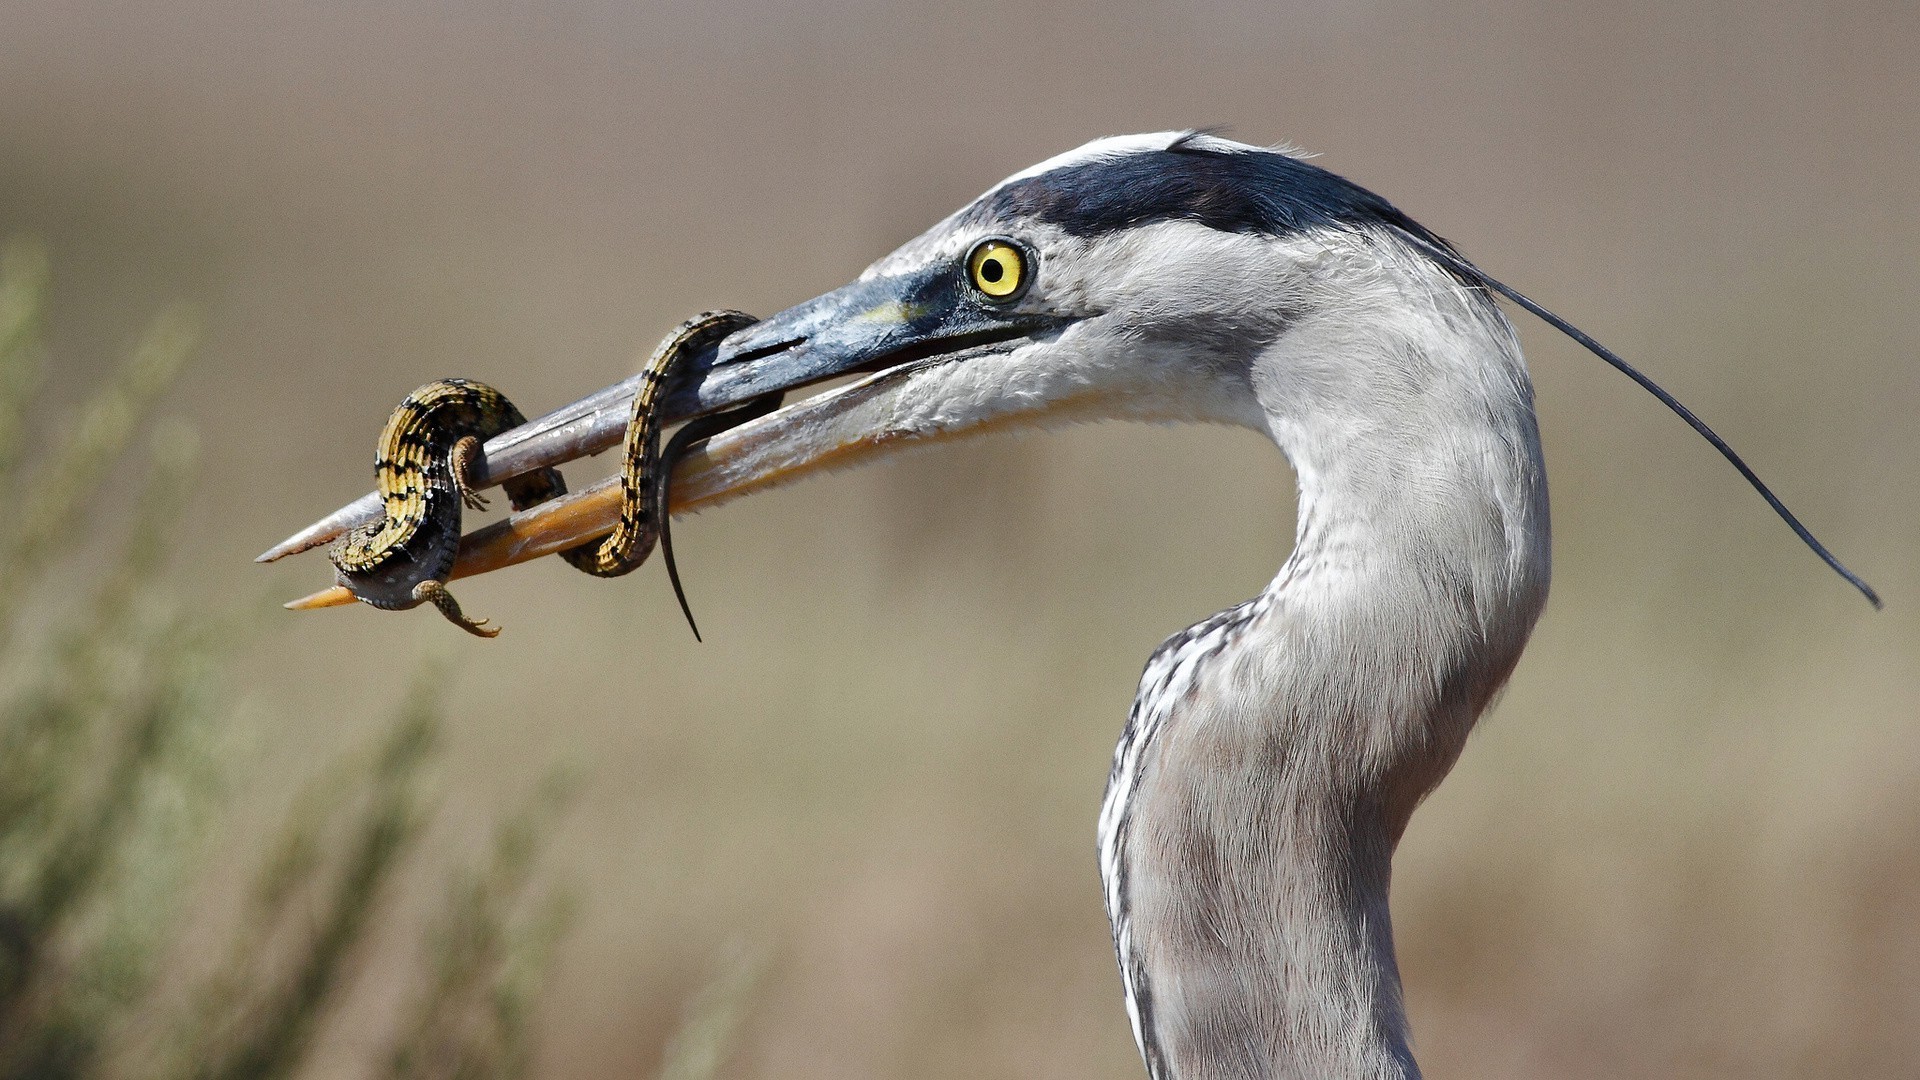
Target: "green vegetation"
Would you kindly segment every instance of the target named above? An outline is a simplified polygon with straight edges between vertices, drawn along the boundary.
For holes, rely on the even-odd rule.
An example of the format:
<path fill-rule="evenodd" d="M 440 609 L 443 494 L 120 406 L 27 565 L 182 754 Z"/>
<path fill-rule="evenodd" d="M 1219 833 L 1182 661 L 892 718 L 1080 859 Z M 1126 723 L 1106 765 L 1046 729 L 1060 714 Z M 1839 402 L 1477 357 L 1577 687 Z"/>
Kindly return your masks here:
<path fill-rule="evenodd" d="M 709 981 L 687 1006 L 677 1029 L 665 1048 L 657 1080 L 712 1080 L 735 1048 L 740 1029 L 748 1011 L 751 996 L 764 977 L 768 958 L 744 944 L 734 943 L 720 953 Z"/>
<path fill-rule="evenodd" d="M 367 753 L 341 760 L 310 785 L 256 874 L 236 929 L 212 972 L 200 973 L 180 942 L 185 902 L 204 893 L 202 851 L 226 791 L 222 731 L 234 722 L 218 686 L 224 629 L 210 614 L 180 604 L 162 578 L 193 474 L 194 435 L 180 424 L 154 423 L 143 456 L 128 453 L 195 343 L 194 319 L 182 310 L 158 316 L 129 358 L 41 448 L 29 428 L 47 361 L 40 331 L 49 272 L 43 251 L 17 242 L 0 252 L 0 504 L 20 510 L 0 518 L 0 1080 L 154 1076 L 186 1080 L 258 1080 L 299 1075 L 317 1038 L 355 986 L 370 930 L 391 907 L 397 873 L 421 854 L 418 839 L 431 814 L 425 787 L 439 737 L 438 678 L 424 677 L 388 735 Z M 524 1076 L 531 1056 L 533 1004 L 568 911 L 561 900 L 534 896 L 535 860 L 572 785 L 555 778 L 499 827 L 484 866 L 454 871 L 425 942 L 413 1000 L 384 1055 L 366 1063 L 378 1076 L 475 1080 Z M 100 549 L 91 512 L 132 456 L 148 460 L 128 529 L 118 548 Z M 78 573 L 84 564 L 111 568 L 91 580 Z"/>

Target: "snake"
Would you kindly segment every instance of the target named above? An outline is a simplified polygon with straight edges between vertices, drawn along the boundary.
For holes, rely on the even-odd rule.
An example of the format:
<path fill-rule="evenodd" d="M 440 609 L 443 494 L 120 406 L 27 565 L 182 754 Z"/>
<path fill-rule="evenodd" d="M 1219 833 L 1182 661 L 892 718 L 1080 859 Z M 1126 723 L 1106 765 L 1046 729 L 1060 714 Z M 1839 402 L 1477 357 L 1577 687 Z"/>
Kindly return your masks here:
<path fill-rule="evenodd" d="M 328 550 L 338 581 L 364 603 L 385 610 L 405 610 L 430 602 L 450 622 L 475 635 L 491 639 L 501 631 L 491 620 L 469 618 L 447 588 L 460 541 L 462 509 L 486 509 L 488 502 L 478 489 L 486 439 L 527 422 L 521 412 L 501 391 L 472 379 L 450 378 L 429 382 L 408 395 L 389 417 L 379 438 L 374 471 L 383 516 L 349 530 Z M 697 418 L 684 424 L 662 452 L 660 441 L 666 387 L 684 357 L 757 320 L 741 311 L 715 310 L 696 315 L 665 336 L 646 362 L 625 430 L 620 478 L 621 507 L 617 525 L 606 535 L 558 553 L 575 568 L 598 577 L 619 577 L 641 566 L 659 543 L 683 613 L 699 638 L 673 559 L 667 510 L 672 465 L 704 439 L 779 406 L 780 394 L 766 394 L 734 409 Z M 560 471 L 548 466 L 507 479 L 500 485 L 517 512 L 567 493 Z"/>

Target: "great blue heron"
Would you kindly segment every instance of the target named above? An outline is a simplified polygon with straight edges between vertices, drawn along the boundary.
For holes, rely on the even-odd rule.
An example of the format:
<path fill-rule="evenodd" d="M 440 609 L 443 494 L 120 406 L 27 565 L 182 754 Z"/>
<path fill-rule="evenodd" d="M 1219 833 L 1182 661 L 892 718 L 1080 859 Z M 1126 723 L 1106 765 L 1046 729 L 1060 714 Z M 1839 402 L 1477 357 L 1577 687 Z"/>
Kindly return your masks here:
<path fill-rule="evenodd" d="M 1103 139 L 1014 175 L 840 288 L 732 335 L 669 402 L 673 416 L 698 415 L 851 372 L 868 377 L 725 433 L 681 467 L 675 508 L 691 508 L 916 444 L 998 428 L 1114 418 L 1235 424 L 1269 435 L 1293 465 L 1299 489 L 1296 547 L 1262 594 L 1172 637 L 1152 655 L 1119 742 L 1098 824 L 1098 855 L 1128 1012 L 1150 1076 L 1160 1079 L 1415 1077 L 1388 912 L 1390 859 L 1415 807 L 1451 769 L 1474 722 L 1512 672 L 1547 596 L 1550 564 L 1547 487 L 1528 374 L 1496 292 L 1544 317 L 1647 385 L 1711 439 L 1822 556 L 1832 560 L 1704 425 L 1584 335 L 1493 279 L 1384 199 L 1294 156 L 1188 131 Z M 617 387 L 489 445 L 492 479 L 607 444 L 622 418 Z M 521 516 L 466 554 L 469 572 L 565 546 L 609 525 L 611 501 L 588 496 Z M 352 518 L 343 511 L 268 555 L 306 546 Z"/>

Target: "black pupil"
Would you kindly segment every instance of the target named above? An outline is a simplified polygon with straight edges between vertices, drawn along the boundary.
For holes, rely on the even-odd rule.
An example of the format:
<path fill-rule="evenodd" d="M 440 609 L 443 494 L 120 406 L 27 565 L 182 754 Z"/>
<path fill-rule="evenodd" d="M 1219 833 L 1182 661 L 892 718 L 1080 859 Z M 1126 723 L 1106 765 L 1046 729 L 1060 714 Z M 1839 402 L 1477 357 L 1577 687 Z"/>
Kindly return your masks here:
<path fill-rule="evenodd" d="M 988 283 L 998 283 L 1004 275 L 1005 271 L 1002 261 L 999 257 L 990 257 L 983 262 L 981 269 L 981 278 Z"/>

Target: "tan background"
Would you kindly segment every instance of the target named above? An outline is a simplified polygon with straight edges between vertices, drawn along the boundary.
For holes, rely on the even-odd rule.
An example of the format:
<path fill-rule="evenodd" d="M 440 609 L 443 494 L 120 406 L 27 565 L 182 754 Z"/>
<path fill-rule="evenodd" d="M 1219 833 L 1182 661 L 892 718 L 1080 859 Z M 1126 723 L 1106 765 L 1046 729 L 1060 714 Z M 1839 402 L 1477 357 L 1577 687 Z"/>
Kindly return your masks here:
<path fill-rule="evenodd" d="M 1294 2 L 889 5 L 870 0 L 737 4 L 0 3 L 0 232 L 42 235 L 55 253 L 55 345 L 86 369 L 56 373 L 56 398 L 70 401 L 165 299 L 200 303 L 210 339 L 174 405 L 201 425 L 210 463 L 184 584 L 224 611 L 259 612 L 234 679 L 248 705 L 249 815 L 222 846 L 240 860 L 295 780 L 377 729 L 422 654 L 455 657 L 454 734 L 436 843 L 456 851 L 556 758 L 586 762 L 592 780 L 552 859 L 586 902 L 543 1013 L 545 1076 L 643 1075 L 723 942 L 744 938 L 775 957 L 730 1077 L 1137 1077 L 1099 901 L 1091 828 L 1110 749 L 1146 654 L 1165 635 L 1264 586 L 1291 539 L 1290 477 L 1272 449 L 1241 433 L 1111 427 L 957 448 L 776 493 L 681 525 L 680 554 L 709 643 L 690 642 L 657 568 L 610 585 L 546 564 L 463 587 L 463 601 L 507 626 L 497 643 L 471 642 L 426 613 L 281 615 L 270 605 L 326 578 L 318 556 L 263 570 L 250 556 L 368 485 L 372 438 L 387 408 L 424 379 L 456 373 L 498 383 L 534 412 L 616 379 L 679 316 L 722 303 L 767 312 L 825 290 L 1006 173 L 1100 134 L 1198 124 L 1312 148 L 1651 371 L 1728 435 L 1821 534 L 1889 597 L 1877 616 L 1817 564 L 1706 447 L 1632 386 L 1537 323 L 1527 323 L 1557 508 L 1555 597 L 1509 692 L 1402 846 L 1394 907 L 1419 1048 L 1430 1077 L 1910 1076 L 1920 1072 L 1920 426 L 1920 8 L 1912 4 Z M 406 936 L 396 931 L 324 1058 L 343 1074 L 377 1038 Z"/>

